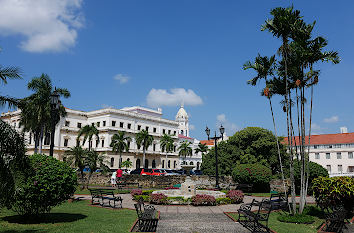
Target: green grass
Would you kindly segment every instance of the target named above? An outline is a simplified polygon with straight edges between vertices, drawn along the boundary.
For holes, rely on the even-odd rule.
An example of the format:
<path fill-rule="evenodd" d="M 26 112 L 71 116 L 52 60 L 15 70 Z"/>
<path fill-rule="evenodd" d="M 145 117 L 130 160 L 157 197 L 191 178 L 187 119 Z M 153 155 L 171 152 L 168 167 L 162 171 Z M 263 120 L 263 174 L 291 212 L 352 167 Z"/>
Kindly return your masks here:
<path fill-rule="evenodd" d="M 107 232 L 128 232 L 133 224 L 137 217 L 135 210 L 119 209 L 108 209 L 90 206 L 88 201 L 78 201 L 80 202 L 66 203 L 52 209 L 50 213 L 44 215 L 40 220 L 35 223 L 29 223 L 24 220 L 13 211 L 5 209 L 1 209 L 0 214 L 0 232 L 4 233 L 15 232 L 39 232 L 37 233 L 46 232 L 46 233 L 57 232 L 73 233 L 80 232 L 88 232 L 93 233 L 98 232 L 102 233 Z"/>

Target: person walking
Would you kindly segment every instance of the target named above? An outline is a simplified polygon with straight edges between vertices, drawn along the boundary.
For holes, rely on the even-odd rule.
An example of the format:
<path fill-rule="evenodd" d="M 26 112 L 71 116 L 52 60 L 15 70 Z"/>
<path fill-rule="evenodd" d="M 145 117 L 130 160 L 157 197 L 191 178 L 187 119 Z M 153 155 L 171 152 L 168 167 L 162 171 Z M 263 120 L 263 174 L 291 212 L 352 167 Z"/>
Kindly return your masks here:
<path fill-rule="evenodd" d="M 116 178 L 117 182 L 121 182 L 123 171 L 121 168 L 119 168 L 116 173 Z"/>
<path fill-rule="evenodd" d="M 111 179 L 111 183 L 112 187 L 116 187 L 116 179 L 117 173 L 115 170 L 112 174 Z"/>

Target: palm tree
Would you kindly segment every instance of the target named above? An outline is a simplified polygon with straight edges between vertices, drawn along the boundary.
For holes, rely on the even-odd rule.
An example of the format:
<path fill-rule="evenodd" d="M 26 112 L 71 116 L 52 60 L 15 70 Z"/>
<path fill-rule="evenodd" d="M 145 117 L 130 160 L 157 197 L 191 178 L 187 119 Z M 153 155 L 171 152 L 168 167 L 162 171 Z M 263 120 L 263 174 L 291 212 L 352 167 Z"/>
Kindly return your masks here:
<path fill-rule="evenodd" d="M 94 172 L 98 169 L 102 169 L 103 174 L 104 173 L 108 171 L 109 171 L 109 167 L 106 165 L 107 161 L 107 156 L 98 152 L 94 150 L 90 151 L 89 150 L 86 154 L 85 165 L 88 166 L 89 170 L 89 176 L 87 182 L 87 188 L 93 173 Z"/>
<path fill-rule="evenodd" d="M 91 151 L 92 139 L 95 134 L 96 138 L 100 137 L 98 136 L 99 132 L 97 128 L 93 124 L 91 125 L 86 125 L 82 128 L 80 129 L 78 133 L 77 140 L 83 135 L 84 135 L 83 142 L 83 146 L 88 138 L 89 145 L 88 150 Z"/>
<path fill-rule="evenodd" d="M 152 135 L 149 135 L 148 131 L 144 130 L 143 130 L 138 133 L 137 133 L 136 137 L 136 141 L 138 149 L 140 149 L 141 146 L 143 149 L 143 165 L 144 169 L 146 165 L 145 162 L 145 155 L 146 151 L 151 144 L 152 144 L 154 139 Z"/>
<path fill-rule="evenodd" d="M 129 151 L 128 142 L 132 139 L 128 136 L 125 136 L 125 132 L 123 131 L 118 131 L 118 133 L 117 133 L 112 136 L 112 140 L 110 146 L 112 147 L 112 151 L 120 154 L 119 163 L 119 168 L 121 168 L 122 151 L 123 153 L 124 149 L 127 153 Z"/>
<path fill-rule="evenodd" d="M 160 145 L 162 152 L 166 151 L 166 160 L 165 165 L 167 169 L 167 167 L 168 153 L 173 151 L 173 148 L 174 144 L 173 146 L 174 141 L 172 137 L 166 134 L 164 134 L 161 139 L 160 141 Z"/>
<path fill-rule="evenodd" d="M 30 129 L 34 132 L 39 132 L 39 153 L 42 153 L 42 148 L 43 138 L 46 132 L 49 132 L 51 127 L 50 127 L 53 117 L 51 113 L 51 95 L 53 92 L 53 86 L 50 78 L 47 74 L 43 74 L 39 77 L 34 77 L 27 85 L 28 89 L 34 91 L 35 93 L 26 98 L 21 101 L 22 103 L 20 107 L 22 112 L 25 114 L 21 114 L 21 123 L 26 129 Z M 54 115 L 56 125 L 59 121 L 61 116 L 65 116 L 66 112 L 64 107 L 60 104 L 59 110 L 55 116 Z M 65 88 L 55 88 L 57 93 L 61 96 L 65 98 L 70 97 L 70 92 Z"/>
<path fill-rule="evenodd" d="M 12 66 L 8 67 L 2 67 L 0 64 L 0 79 L 1 83 L 6 84 L 7 84 L 7 80 L 12 79 L 22 79 L 21 75 L 21 71 L 20 68 Z M 7 103 L 10 108 L 18 105 L 19 104 L 19 100 L 16 99 L 11 97 L 5 96 L 1 96 L 0 94 L 0 107 L 5 105 Z"/>
<path fill-rule="evenodd" d="M 179 146 L 178 151 L 179 149 L 179 156 L 184 157 L 184 159 L 183 163 L 185 163 L 185 160 L 186 156 L 190 156 L 191 158 L 193 151 L 191 147 L 190 148 L 191 142 L 185 141 Z"/>
<path fill-rule="evenodd" d="M 67 161 L 71 166 L 79 168 L 82 179 L 83 177 L 83 171 L 85 167 L 85 162 L 86 156 L 88 151 L 80 146 L 77 146 L 70 148 L 70 150 L 64 152 L 67 156 L 68 154 Z"/>
<path fill-rule="evenodd" d="M 203 144 L 199 142 L 198 146 L 195 150 L 195 153 L 199 153 L 200 151 L 202 153 L 202 157 L 204 156 L 204 152 L 205 154 L 208 150 L 208 146 L 205 144 Z"/>
<path fill-rule="evenodd" d="M 123 166 L 121 167 L 125 167 L 127 169 L 132 167 L 132 162 L 128 160 L 124 161 L 123 161 L 121 165 Z"/>

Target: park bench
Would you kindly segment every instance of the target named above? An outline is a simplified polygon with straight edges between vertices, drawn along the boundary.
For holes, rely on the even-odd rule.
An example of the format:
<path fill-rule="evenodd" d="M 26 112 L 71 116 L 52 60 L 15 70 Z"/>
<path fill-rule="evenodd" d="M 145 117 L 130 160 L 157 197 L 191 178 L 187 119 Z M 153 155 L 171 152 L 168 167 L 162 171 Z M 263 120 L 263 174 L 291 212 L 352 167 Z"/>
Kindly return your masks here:
<path fill-rule="evenodd" d="M 134 204 L 138 217 L 138 223 L 137 221 L 138 227 L 138 231 L 143 232 L 155 232 L 157 227 L 158 221 L 157 211 L 156 210 L 154 206 L 150 205 L 145 205 L 143 200 L 141 197 L 136 204 Z"/>
<path fill-rule="evenodd" d="M 345 224 L 347 213 L 347 212 L 343 205 L 332 205 L 326 201 L 322 200 L 316 200 L 317 204 L 325 213 L 325 217 L 326 221 L 325 222 L 324 227 L 322 227 L 321 232 L 336 232 L 338 233 L 343 232 L 343 229 L 346 228 Z"/>
<path fill-rule="evenodd" d="M 272 205 L 269 199 L 264 199 L 260 202 L 253 199 L 252 203 L 245 204 L 241 205 L 238 211 L 239 216 L 238 221 L 244 227 L 252 232 L 256 233 L 261 232 L 270 232 L 270 230 L 268 226 L 268 222 L 269 216 L 272 210 Z M 253 206 L 254 207 L 258 207 L 256 211 L 252 211 Z"/>
<path fill-rule="evenodd" d="M 116 203 L 120 204 L 121 209 L 122 207 L 122 203 L 123 199 L 119 196 L 115 195 L 113 190 L 103 189 L 89 189 L 89 192 L 90 190 L 92 200 L 91 201 L 92 204 L 99 204 L 103 207 L 108 200 L 108 206 L 115 208 L 117 207 Z"/>
<path fill-rule="evenodd" d="M 248 193 L 252 192 L 253 186 L 253 184 L 237 184 L 236 189 L 238 190 L 242 190 L 244 192 L 248 192 Z"/>
<path fill-rule="evenodd" d="M 270 202 L 272 206 L 272 210 L 279 210 L 288 211 L 289 207 L 288 206 L 288 196 L 283 193 L 272 193 L 270 198 Z"/>

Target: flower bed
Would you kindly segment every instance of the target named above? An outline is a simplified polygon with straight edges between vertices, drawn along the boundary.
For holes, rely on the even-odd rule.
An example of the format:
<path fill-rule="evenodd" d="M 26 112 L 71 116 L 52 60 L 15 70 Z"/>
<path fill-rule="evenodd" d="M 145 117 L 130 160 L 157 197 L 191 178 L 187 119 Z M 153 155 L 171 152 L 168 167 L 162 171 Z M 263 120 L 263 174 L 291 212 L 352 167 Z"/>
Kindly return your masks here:
<path fill-rule="evenodd" d="M 211 206 L 216 205 L 216 200 L 214 196 L 208 195 L 195 195 L 197 196 L 193 196 L 191 200 L 191 204 L 197 206 L 202 205 L 206 205 Z"/>
<path fill-rule="evenodd" d="M 243 202 L 244 194 L 241 190 L 232 190 L 228 191 L 226 196 L 230 199 L 231 199 L 231 203 L 238 204 Z"/>

